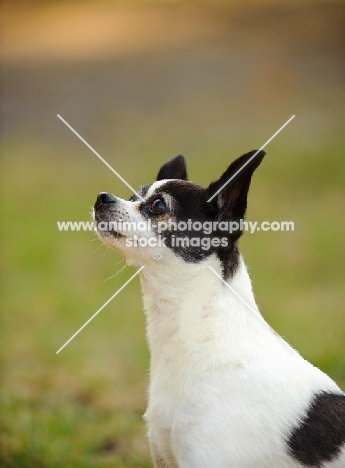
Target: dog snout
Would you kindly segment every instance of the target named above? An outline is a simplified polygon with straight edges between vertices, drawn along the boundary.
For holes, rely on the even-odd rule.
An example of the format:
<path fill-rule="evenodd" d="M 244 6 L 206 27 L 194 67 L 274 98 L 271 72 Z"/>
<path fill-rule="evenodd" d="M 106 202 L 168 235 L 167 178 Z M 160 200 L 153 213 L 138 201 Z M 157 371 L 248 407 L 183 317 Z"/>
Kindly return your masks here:
<path fill-rule="evenodd" d="M 105 192 L 100 192 L 102 193 L 98 194 L 96 202 L 94 206 L 95 210 L 102 208 L 106 208 L 109 207 L 110 204 L 115 204 L 116 202 L 116 197 L 109 193 Z"/>

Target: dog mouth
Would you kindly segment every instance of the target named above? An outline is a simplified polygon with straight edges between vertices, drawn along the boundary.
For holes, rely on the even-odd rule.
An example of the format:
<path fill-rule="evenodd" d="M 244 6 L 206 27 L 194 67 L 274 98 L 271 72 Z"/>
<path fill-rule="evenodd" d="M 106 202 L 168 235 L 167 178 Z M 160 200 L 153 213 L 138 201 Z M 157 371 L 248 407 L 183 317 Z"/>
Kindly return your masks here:
<path fill-rule="evenodd" d="M 100 236 L 111 236 L 118 239 L 120 238 L 124 238 L 125 236 L 114 228 L 119 220 L 117 220 L 115 214 L 116 214 L 114 209 L 116 205 L 117 199 L 112 195 L 105 192 L 101 192 L 97 197 L 96 201 L 94 205 L 94 213 L 95 227 Z"/>
<path fill-rule="evenodd" d="M 95 210 L 94 212 L 95 228 L 97 232 L 100 236 L 104 236 L 108 237 L 111 236 L 117 239 L 123 238 L 127 237 L 113 228 L 118 220 L 114 219 L 110 219 L 109 214 Z"/>

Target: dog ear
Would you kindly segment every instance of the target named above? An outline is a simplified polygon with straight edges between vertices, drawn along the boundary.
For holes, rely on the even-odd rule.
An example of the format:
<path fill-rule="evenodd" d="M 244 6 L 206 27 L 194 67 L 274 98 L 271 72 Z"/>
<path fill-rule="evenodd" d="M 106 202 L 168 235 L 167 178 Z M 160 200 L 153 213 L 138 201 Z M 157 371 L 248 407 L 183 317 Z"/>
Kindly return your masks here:
<path fill-rule="evenodd" d="M 213 204 L 220 215 L 220 219 L 227 220 L 239 220 L 244 218 L 247 206 L 247 196 L 253 171 L 258 167 L 266 153 L 263 151 L 258 152 L 254 150 L 240 157 L 234 161 L 217 181 L 211 183 L 207 190 L 208 199 Z"/>
<path fill-rule="evenodd" d="M 164 164 L 160 169 L 157 176 L 157 181 L 165 179 L 175 179 L 188 180 L 187 174 L 186 163 L 185 157 L 181 153 L 179 155 L 171 159 Z"/>

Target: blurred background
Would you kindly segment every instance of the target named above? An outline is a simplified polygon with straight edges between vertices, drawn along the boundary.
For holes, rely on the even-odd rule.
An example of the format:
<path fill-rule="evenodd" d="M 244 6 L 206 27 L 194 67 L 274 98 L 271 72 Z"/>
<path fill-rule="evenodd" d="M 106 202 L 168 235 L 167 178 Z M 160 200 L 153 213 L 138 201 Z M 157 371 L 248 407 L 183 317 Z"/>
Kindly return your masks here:
<path fill-rule="evenodd" d="M 2 136 L 1 141 L 2 219 L 0 467 L 22 467 L 151 467 L 143 420 L 149 361 L 138 277 L 57 356 L 55 352 L 134 272 L 117 254 L 103 246 L 92 232 L 58 232 L 56 221 L 87 221 L 97 193 L 105 190 L 127 199 L 131 193 L 57 117 L 58 112 L 134 187 L 152 181 L 162 162 L 181 152 L 187 157 L 191 180 L 205 186 L 219 175 L 235 157 L 261 146 L 293 113 L 297 116 L 267 148 L 268 156 L 255 174 L 249 197 L 248 221 L 294 221 L 295 232 L 260 232 L 244 235 L 239 244 L 251 275 L 258 304 L 268 322 L 311 362 L 332 376 L 345 390 L 344 191 L 344 116 L 345 102 L 344 79 L 345 10 L 343 1 L 330 0 L 164 1 L 2 1 Z"/>

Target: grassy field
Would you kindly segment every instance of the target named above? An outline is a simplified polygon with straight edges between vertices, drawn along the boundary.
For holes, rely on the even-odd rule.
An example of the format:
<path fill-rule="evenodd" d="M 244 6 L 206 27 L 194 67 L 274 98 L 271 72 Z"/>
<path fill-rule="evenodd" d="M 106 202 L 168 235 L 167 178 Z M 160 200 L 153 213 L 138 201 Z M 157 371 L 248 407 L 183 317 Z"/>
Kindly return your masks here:
<path fill-rule="evenodd" d="M 268 156 L 255 175 L 249 197 L 248 220 L 294 221 L 295 232 L 259 232 L 245 235 L 239 243 L 252 278 L 257 301 L 267 321 L 305 357 L 345 387 L 344 252 L 344 135 L 340 125 L 344 98 L 339 76 L 340 64 L 335 24 L 341 13 L 334 5 L 332 12 L 322 6 L 266 15 L 263 23 L 253 21 L 265 12 L 235 14 L 236 31 L 230 11 L 231 41 L 225 32 L 222 37 L 190 41 L 185 47 L 171 46 L 166 50 L 87 61 L 6 61 L 3 73 L 5 126 L 2 141 L 2 270 L 0 466 L 18 468 L 151 467 L 143 419 L 149 362 L 139 280 L 135 280 L 57 356 L 57 349 L 135 272 L 115 253 L 104 247 L 92 232 L 58 232 L 56 221 L 88 219 L 98 191 L 109 191 L 128 199 L 130 192 L 55 116 L 60 113 L 134 186 L 153 180 L 161 163 L 179 152 L 186 153 L 191 180 L 204 185 L 215 179 L 236 156 L 260 146 L 295 112 L 297 118 L 267 148 Z M 332 28 L 334 43 L 322 49 L 316 35 L 298 43 L 277 34 L 286 17 L 324 18 L 320 28 Z M 256 42 L 272 31 L 264 40 L 262 51 Z M 236 49 L 232 44 L 233 35 L 240 40 Z M 250 30 L 251 39 L 243 39 Z"/>

